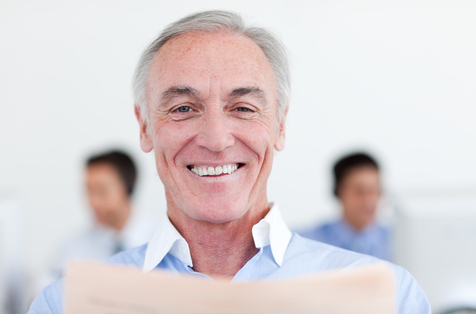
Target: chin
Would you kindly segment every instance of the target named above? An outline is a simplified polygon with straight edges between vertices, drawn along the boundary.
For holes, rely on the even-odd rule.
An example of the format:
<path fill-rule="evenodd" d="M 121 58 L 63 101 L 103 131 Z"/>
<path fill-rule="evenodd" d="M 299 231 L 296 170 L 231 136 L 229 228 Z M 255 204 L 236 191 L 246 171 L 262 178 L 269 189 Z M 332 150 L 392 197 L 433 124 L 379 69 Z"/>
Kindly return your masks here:
<path fill-rule="evenodd" d="M 247 211 L 247 207 L 245 202 L 234 201 L 222 202 L 209 202 L 204 201 L 197 204 L 192 204 L 186 207 L 190 209 L 187 210 L 188 214 L 192 219 L 200 221 L 206 221 L 212 223 L 220 224 L 238 220 L 245 215 Z"/>

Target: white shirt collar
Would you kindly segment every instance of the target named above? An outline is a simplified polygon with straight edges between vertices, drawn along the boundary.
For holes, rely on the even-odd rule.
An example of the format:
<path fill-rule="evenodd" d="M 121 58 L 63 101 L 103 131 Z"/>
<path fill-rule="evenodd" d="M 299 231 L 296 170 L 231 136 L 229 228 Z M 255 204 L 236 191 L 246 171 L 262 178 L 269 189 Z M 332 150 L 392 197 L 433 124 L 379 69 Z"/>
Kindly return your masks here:
<path fill-rule="evenodd" d="M 180 260 L 187 264 L 188 266 L 193 267 L 190 251 L 188 244 L 186 241 L 171 223 L 168 217 L 165 217 L 152 238 L 149 242 L 147 248 L 143 269 L 144 272 L 148 272 L 155 268 L 163 259 L 167 253 L 169 253 Z"/>
<path fill-rule="evenodd" d="M 177 258 L 189 266 L 193 267 L 190 251 L 188 244 L 172 224 L 167 216 L 161 224 L 149 243 L 147 248 L 143 270 L 144 272 L 148 272 L 155 268 L 163 259 L 168 253 Z M 262 220 L 252 227 L 252 234 L 256 248 L 261 248 L 270 245 L 274 260 L 280 266 L 282 266 L 284 256 L 292 235 L 283 220 L 277 204 L 270 203 L 271 208 L 267 215 Z"/>
<path fill-rule="evenodd" d="M 262 248 L 268 245 L 270 245 L 272 253 L 276 263 L 281 267 L 283 262 L 285 253 L 292 236 L 292 234 L 283 220 L 277 204 L 270 203 L 271 208 L 267 215 L 262 220 L 252 227 L 252 233 L 256 248 Z"/>

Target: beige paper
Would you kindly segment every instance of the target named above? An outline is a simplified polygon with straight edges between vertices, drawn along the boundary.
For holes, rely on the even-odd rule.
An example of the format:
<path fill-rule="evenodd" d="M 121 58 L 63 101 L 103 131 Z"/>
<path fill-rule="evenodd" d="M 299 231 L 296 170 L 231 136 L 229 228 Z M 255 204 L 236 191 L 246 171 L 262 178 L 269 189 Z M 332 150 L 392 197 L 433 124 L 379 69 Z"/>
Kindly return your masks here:
<path fill-rule="evenodd" d="M 278 280 L 255 281 L 243 283 L 229 283 L 225 281 L 209 281 L 186 275 L 182 276 L 163 271 L 153 271 L 145 274 L 139 269 L 122 266 L 85 262 L 75 262 L 68 268 L 65 291 L 65 314 L 144 314 L 167 313 L 313 313 L 378 314 L 395 313 L 395 283 L 392 269 L 385 262 L 346 270 L 326 272 L 303 277 Z"/>

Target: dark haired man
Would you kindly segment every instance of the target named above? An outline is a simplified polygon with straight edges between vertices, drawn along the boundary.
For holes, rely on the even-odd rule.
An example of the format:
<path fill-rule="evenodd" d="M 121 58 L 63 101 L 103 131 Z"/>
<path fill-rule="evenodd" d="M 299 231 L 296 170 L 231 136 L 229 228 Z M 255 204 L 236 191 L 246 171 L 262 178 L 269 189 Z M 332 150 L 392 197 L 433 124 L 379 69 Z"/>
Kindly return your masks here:
<path fill-rule="evenodd" d="M 131 213 L 131 196 L 133 192 L 136 179 L 136 168 L 131 158 L 123 152 L 115 151 L 90 157 L 87 161 L 86 176 L 86 183 L 89 201 L 97 223 L 119 231 L 124 227 Z"/>
<path fill-rule="evenodd" d="M 133 212 L 131 203 L 137 175 L 136 166 L 128 155 L 120 151 L 111 151 L 90 157 L 86 163 L 86 187 L 88 199 L 92 212 L 94 221 L 93 226 L 82 232 L 64 244 L 55 258 L 54 263 L 49 272 L 40 279 L 40 287 L 62 277 L 63 272 L 67 262 L 73 259 L 106 260 L 113 255 L 121 251 L 146 243 L 151 237 L 154 231 L 154 226 L 149 221 Z"/>
<path fill-rule="evenodd" d="M 337 221 L 326 223 L 308 231 L 300 232 L 302 236 L 360 253 L 374 256 L 386 260 L 390 260 L 389 240 L 388 229 L 376 222 L 375 216 L 381 193 L 380 175 L 378 163 L 369 155 L 362 153 L 356 153 L 344 157 L 336 163 L 333 169 L 334 179 L 334 186 L 333 193 L 338 198 L 342 208 L 342 217 Z"/>

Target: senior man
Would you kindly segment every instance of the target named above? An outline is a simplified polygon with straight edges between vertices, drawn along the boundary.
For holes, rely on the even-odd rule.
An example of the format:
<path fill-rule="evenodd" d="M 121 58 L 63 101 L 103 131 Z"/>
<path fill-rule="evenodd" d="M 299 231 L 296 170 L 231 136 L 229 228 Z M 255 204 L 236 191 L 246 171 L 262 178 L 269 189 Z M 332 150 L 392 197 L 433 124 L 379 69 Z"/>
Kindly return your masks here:
<path fill-rule="evenodd" d="M 280 151 L 284 148 L 285 124 L 290 86 L 288 65 L 284 45 L 265 29 L 246 26 L 240 16 L 234 13 L 218 11 L 208 11 L 186 17 L 168 26 L 144 52 L 138 64 L 134 79 L 135 111 L 140 127 L 140 144 L 143 151 L 154 152 L 158 174 L 165 187 L 168 217 L 148 244 L 116 255 L 110 262 L 141 266 L 145 272 L 158 268 L 202 277 L 206 279 L 226 276 L 235 281 L 290 277 L 339 268 L 348 268 L 377 261 L 374 257 L 362 255 L 303 238 L 289 231 L 282 219 L 278 207 L 267 200 L 267 181 L 271 171 L 274 150 Z M 421 288 L 408 272 L 397 266 L 393 266 L 397 280 L 399 313 L 430 313 L 428 302 Z M 30 313 L 62 313 L 62 280 L 46 288 L 31 307 Z"/>

